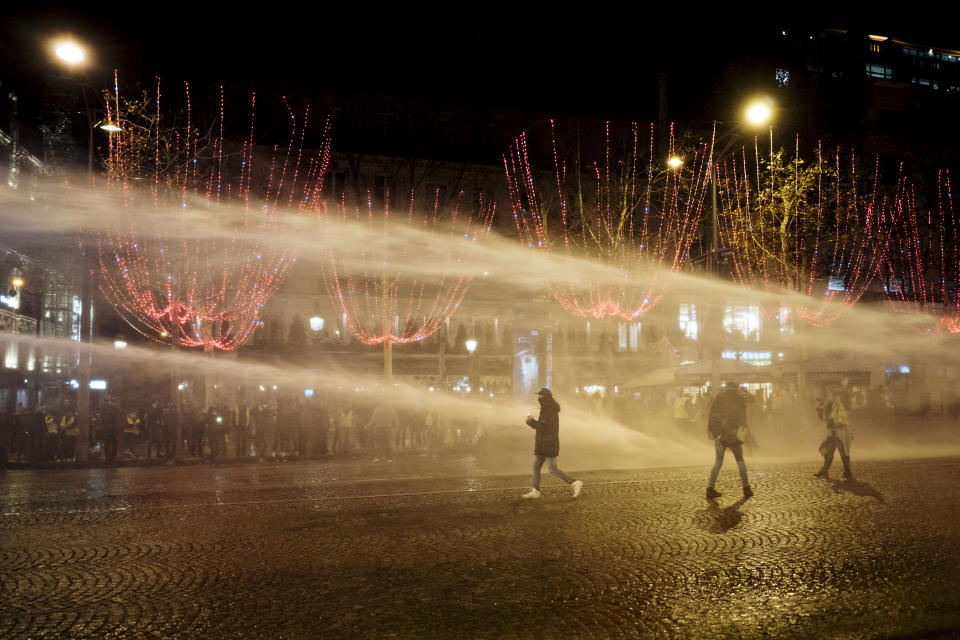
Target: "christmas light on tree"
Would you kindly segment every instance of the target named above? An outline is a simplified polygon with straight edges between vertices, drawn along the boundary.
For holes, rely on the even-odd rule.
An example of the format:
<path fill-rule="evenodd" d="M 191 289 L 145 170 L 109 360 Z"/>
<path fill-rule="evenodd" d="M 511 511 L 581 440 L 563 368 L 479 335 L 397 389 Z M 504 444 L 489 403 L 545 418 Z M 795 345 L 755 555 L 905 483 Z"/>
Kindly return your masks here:
<path fill-rule="evenodd" d="M 656 132 L 652 124 L 647 131 L 635 122 L 624 132 L 607 122 L 600 136 L 586 138 L 600 142 L 596 145 L 583 145 L 579 130 L 559 139 L 555 122 L 551 119 L 548 139 L 534 142 L 526 132 L 515 141 L 504 161 L 516 227 L 521 242 L 527 247 L 566 259 L 568 269 L 563 279 L 546 283 L 552 296 L 567 311 L 579 317 L 636 320 L 660 302 L 668 287 L 664 273 L 683 269 L 689 258 L 691 245 L 698 236 L 706 191 L 707 145 L 696 145 L 682 162 L 678 157 L 671 126 L 664 150 L 655 149 Z M 587 279 L 577 264 L 581 258 L 614 267 L 620 275 L 616 282 Z"/>
<path fill-rule="evenodd" d="M 155 97 L 144 94 L 140 100 L 121 101 L 116 85 L 106 101 L 108 121 L 120 129 L 110 135 L 106 183 L 98 190 L 121 210 L 116 221 L 108 221 L 97 237 L 102 293 L 131 327 L 150 339 L 167 344 L 229 351 L 239 348 L 257 328 L 264 303 L 278 287 L 296 259 L 294 246 L 275 237 L 279 216 L 286 212 L 314 215 L 321 204 L 319 196 L 329 160 L 329 122 L 321 128 L 319 145 L 309 152 L 304 148 L 309 110 L 300 121 L 289 107 L 290 133 L 286 147 L 275 145 L 265 154 L 254 141 L 255 94 L 251 95 L 249 129 L 245 140 L 234 142 L 225 134 L 223 86 L 219 92 L 219 103 L 211 122 L 199 127 L 194 116 L 189 84 L 184 84 L 183 123 L 161 112 L 161 86 L 158 78 Z"/>

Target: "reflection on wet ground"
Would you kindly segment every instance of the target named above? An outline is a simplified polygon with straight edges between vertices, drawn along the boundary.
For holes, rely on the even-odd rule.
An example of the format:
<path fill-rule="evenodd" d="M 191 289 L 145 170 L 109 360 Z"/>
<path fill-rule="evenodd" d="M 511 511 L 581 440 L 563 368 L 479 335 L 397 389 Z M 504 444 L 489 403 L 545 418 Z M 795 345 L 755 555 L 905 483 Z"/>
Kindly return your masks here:
<path fill-rule="evenodd" d="M 751 466 L 754 499 L 739 501 L 739 479 L 722 476 L 718 488 L 728 495 L 712 503 L 702 499 L 707 467 L 582 472 L 585 488 L 577 500 L 556 478 L 546 477 L 542 500 L 525 500 L 527 464 L 514 475 L 497 475 L 473 457 L 398 457 L 389 465 L 363 461 L 8 472 L 0 476 L 0 637 L 383 637 L 610 637 L 799 637 L 960 636 L 960 485 L 960 458 L 858 463 L 856 482 L 824 481 L 811 477 L 818 463 Z"/>

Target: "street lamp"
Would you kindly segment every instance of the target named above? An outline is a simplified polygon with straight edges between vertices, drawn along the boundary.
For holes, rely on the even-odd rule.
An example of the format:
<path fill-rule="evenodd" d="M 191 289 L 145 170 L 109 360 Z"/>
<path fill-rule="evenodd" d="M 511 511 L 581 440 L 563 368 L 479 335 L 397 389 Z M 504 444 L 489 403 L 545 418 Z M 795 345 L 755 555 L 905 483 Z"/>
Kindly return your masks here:
<path fill-rule="evenodd" d="M 712 146 L 708 160 L 709 178 L 711 186 L 711 237 L 710 250 L 707 256 L 706 269 L 708 276 L 713 277 L 717 275 L 719 270 L 719 242 L 717 196 L 717 171 L 715 158 L 719 155 L 724 155 L 729 148 L 729 143 L 718 155 Z M 715 392 L 719 385 L 717 370 L 717 358 L 719 351 L 715 343 L 716 339 L 717 319 L 720 315 L 719 305 L 714 302 L 708 310 L 707 334 L 711 341 L 710 376 L 710 386 L 711 392 Z M 753 126 L 758 127 L 767 123 L 772 115 L 772 101 L 768 98 L 759 98 L 748 103 L 745 110 L 746 122 Z M 742 123 L 733 123 L 735 126 Z"/>
<path fill-rule="evenodd" d="M 93 291 L 94 285 L 91 264 L 84 264 L 83 269 L 81 297 L 85 302 L 80 315 L 81 342 L 89 341 L 90 345 L 85 353 L 81 350 L 80 355 L 77 397 L 77 424 L 79 431 L 76 448 L 76 457 L 79 462 L 87 462 L 90 422 L 90 389 L 92 362 L 92 350 Z M 73 40 L 65 39 L 51 44 L 57 61 L 72 69 L 78 69 L 86 63 L 88 58 L 85 48 Z M 93 131 L 100 123 L 96 123 L 87 95 L 88 78 L 80 83 L 81 94 L 85 108 L 89 130 L 87 172 L 89 181 L 93 180 Z"/>
<path fill-rule="evenodd" d="M 683 165 L 683 160 L 677 156 L 671 156 L 667 161 L 668 166 L 673 169 L 676 169 Z"/>
<path fill-rule="evenodd" d="M 117 124 L 110 121 L 104 121 L 102 120 L 95 125 L 94 124 L 94 128 L 98 127 L 101 129 L 110 133 L 119 132 L 123 129 Z"/>
<path fill-rule="evenodd" d="M 772 113 L 769 99 L 759 99 L 750 103 L 746 110 L 746 115 L 747 121 L 753 125 L 758 126 L 766 124 L 771 117 Z"/>
<path fill-rule="evenodd" d="M 470 356 L 470 386 L 467 391 L 472 389 L 475 386 L 479 386 L 479 382 L 477 378 L 477 362 L 475 354 L 478 344 L 476 339 L 471 338 L 465 341 L 465 346 Z"/>
<path fill-rule="evenodd" d="M 57 58 L 67 65 L 74 66 L 82 64 L 86 59 L 86 53 L 84 48 L 73 40 L 64 40 L 56 43 L 54 51 Z"/>

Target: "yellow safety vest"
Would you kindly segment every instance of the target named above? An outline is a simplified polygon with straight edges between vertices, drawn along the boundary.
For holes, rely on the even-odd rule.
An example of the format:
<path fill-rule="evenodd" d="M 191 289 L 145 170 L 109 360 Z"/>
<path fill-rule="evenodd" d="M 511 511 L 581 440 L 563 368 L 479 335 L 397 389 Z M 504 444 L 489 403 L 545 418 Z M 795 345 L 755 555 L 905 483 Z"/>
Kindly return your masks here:
<path fill-rule="evenodd" d="M 47 433 L 53 435 L 58 434 L 58 426 L 53 416 L 47 415 L 45 418 Z"/>
<path fill-rule="evenodd" d="M 76 417 L 71 414 L 65 414 L 61 417 L 60 426 L 68 436 L 79 436 L 79 427 L 76 421 Z"/>
<path fill-rule="evenodd" d="M 126 419 L 126 425 L 123 432 L 131 434 L 139 435 L 140 431 L 140 422 L 139 418 L 134 414 L 129 414 Z"/>

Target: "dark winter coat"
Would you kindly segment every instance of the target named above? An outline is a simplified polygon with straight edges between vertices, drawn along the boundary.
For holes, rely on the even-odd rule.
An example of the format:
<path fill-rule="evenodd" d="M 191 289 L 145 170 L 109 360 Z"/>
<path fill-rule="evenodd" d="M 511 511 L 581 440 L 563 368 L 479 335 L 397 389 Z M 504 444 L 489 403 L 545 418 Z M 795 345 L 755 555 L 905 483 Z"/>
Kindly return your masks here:
<path fill-rule="evenodd" d="M 711 439 L 720 439 L 722 445 L 731 446 L 742 443 L 737 434 L 738 427 L 747 427 L 746 410 L 746 401 L 737 389 L 727 388 L 717 395 L 711 406 L 708 421 L 708 433 Z"/>
<path fill-rule="evenodd" d="M 527 425 L 536 430 L 535 447 L 534 454 L 550 458 L 559 456 L 559 417 L 560 405 L 551 397 L 544 396 L 539 398 L 541 407 L 539 417 L 535 419 L 531 417 L 527 419 Z"/>

